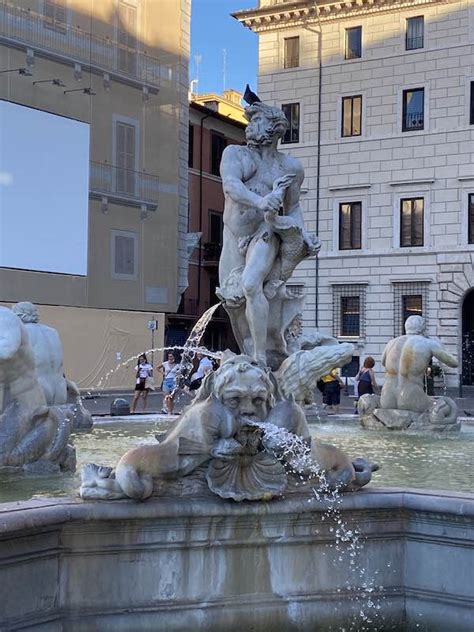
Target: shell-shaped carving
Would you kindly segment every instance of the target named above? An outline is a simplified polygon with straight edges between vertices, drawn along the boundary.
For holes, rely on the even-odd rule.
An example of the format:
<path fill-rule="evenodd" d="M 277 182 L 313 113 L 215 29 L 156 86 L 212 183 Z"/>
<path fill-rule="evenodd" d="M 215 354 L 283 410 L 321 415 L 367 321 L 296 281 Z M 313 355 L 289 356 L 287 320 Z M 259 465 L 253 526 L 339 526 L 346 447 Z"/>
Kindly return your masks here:
<path fill-rule="evenodd" d="M 295 352 L 284 361 L 275 375 L 284 395 L 288 398 L 292 393 L 296 400 L 304 399 L 306 391 L 314 388 L 316 381 L 333 369 L 344 365 L 351 360 L 354 349 L 353 345 L 349 343 L 341 343 L 332 345 L 315 347 L 314 349 Z"/>
<path fill-rule="evenodd" d="M 242 455 L 229 459 L 213 459 L 210 463 L 206 475 L 207 482 L 211 491 L 223 498 L 230 498 L 236 501 L 249 500 L 267 500 L 282 493 L 286 486 L 287 478 L 284 466 L 271 455 L 264 451 L 254 455 Z"/>

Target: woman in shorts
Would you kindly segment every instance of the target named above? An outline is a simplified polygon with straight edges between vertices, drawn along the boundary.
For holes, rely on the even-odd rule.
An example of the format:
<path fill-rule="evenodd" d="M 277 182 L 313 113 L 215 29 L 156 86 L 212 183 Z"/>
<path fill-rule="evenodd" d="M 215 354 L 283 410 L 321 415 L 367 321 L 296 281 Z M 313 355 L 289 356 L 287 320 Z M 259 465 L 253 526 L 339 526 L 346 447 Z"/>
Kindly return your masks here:
<path fill-rule="evenodd" d="M 146 381 L 152 374 L 152 366 L 148 362 L 145 354 L 141 354 L 138 358 L 135 368 L 136 383 L 135 384 L 135 391 L 131 409 L 131 414 L 135 413 L 138 401 L 142 396 L 143 400 L 143 411 L 145 411 L 146 407 L 147 398 L 149 390 L 146 386 Z"/>
<path fill-rule="evenodd" d="M 168 352 L 167 356 L 167 360 L 157 367 L 157 370 L 163 372 L 164 377 L 162 386 L 162 390 L 165 396 L 164 399 L 164 404 L 161 412 L 165 414 L 172 414 L 174 406 L 174 391 L 176 390 L 180 367 L 173 352 Z"/>

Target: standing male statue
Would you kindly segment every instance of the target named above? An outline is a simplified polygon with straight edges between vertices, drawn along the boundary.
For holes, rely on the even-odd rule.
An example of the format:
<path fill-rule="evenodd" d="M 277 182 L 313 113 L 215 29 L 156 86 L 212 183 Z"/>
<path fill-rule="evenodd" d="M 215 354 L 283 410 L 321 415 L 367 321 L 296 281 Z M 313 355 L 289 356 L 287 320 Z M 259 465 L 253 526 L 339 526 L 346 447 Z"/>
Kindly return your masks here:
<path fill-rule="evenodd" d="M 278 151 L 276 146 L 288 127 L 288 122 L 281 109 L 263 103 L 247 88 L 244 98 L 249 104 L 244 113 L 249 122 L 246 129 L 247 146 L 231 145 L 224 150 L 220 167 L 225 199 L 223 245 L 219 266 L 219 281 L 218 296 L 223 300 L 230 317 L 235 337 L 242 351 L 263 366 L 271 363 L 275 369 L 288 354 L 284 332 L 299 310 L 298 300 L 291 306 L 292 296 L 285 285 L 297 264 L 305 258 L 316 254 L 320 247 L 319 242 L 305 231 L 300 203 L 300 189 L 305 175 L 300 161 Z M 273 360 L 269 362 L 267 350 L 271 352 Z"/>

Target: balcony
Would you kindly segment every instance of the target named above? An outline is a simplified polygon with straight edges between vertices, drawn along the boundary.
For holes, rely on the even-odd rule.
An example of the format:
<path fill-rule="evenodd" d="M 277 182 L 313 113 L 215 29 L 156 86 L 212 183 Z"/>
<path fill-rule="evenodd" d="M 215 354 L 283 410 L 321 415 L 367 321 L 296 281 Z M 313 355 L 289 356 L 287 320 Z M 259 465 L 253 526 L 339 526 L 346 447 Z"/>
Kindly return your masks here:
<path fill-rule="evenodd" d="M 90 161 L 90 169 L 89 196 L 94 199 L 101 199 L 103 203 L 113 202 L 118 204 L 140 208 L 150 211 L 155 211 L 158 205 L 159 193 L 159 178 L 153 175 L 126 169 L 108 164 Z"/>
<path fill-rule="evenodd" d="M 208 242 L 203 244 L 203 261 L 205 266 L 217 266 L 219 262 L 222 246 L 219 242 Z"/>
<path fill-rule="evenodd" d="M 110 39 L 96 36 L 70 24 L 53 21 L 40 14 L 7 4 L 0 4 L 0 43 L 22 48 L 33 48 L 35 52 L 52 58 L 62 63 L 79 63 L 94 71 L 108 74 L 127 83 L 145 85 L 157 90 L 162 82 L 177 80 L 173 66 L 166 66 L 144 52 L 124 45 Z"/>

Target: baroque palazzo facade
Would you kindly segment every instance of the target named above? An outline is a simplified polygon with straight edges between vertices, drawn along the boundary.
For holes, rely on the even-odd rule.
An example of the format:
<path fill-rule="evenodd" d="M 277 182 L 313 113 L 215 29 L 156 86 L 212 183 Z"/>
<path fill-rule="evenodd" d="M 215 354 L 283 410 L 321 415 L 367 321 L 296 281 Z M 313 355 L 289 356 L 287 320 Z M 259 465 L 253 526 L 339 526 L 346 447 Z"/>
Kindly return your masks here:
<path fill-rule="evenodd" d="M 344 2 L 281 1 L 261 0 L 258 8 L 233 14 L 241 23 L 259 34 L 259 97 L 282 106 L 291 124 L 281 147 L 302 160 L 306 174 L 303 207 L 308 228 L 318 233 L 323 243 L 318 262 L 305 261 L 296 272 L 295 281 L 306 284 L 305 326 L 331 331 L 342 341 L 354 342 L 356 350 L 352 371 L 366 354 L 375 357 L 379 371 L 382 351 L 389 338 L 402 334 L 406 317 L 413 314 L 424 315 L 428 335 L 439 336 L 449 351 L 462 359 L 462 366 L 447 376 L 449 385 L 455 386 L 461 373 L 464 384 L 474 384 L 474 56 L 474 2 L 351 0 Z"/>

